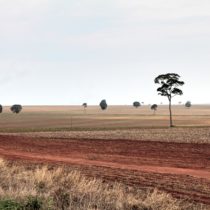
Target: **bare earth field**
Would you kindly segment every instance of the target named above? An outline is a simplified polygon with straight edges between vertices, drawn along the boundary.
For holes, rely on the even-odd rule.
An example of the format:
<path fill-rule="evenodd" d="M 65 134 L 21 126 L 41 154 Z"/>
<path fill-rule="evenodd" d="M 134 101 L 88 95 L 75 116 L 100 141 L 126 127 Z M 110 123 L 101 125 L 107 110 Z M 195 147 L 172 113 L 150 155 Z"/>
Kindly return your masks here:
<path fill-rule="evenodd" d="M 210 144 L 174 143 L 127 140 L 101 140 L 60 139 L 48 140 L 50 139 L 18 136 L 0 135 L 0 153 L 1 157 L 11 160 L 24 160 L 41 163 L 67 164 L 80 170 L 88 176 L 98 177 L 108 181 L 118 181 L 130 185 L 134 185 L 141 188 L 152 187 L 156 187 L 161 190 L 171 193 L 175 197 L 188 199 L 191 201 L 199 202 L 210 205 Z"/>

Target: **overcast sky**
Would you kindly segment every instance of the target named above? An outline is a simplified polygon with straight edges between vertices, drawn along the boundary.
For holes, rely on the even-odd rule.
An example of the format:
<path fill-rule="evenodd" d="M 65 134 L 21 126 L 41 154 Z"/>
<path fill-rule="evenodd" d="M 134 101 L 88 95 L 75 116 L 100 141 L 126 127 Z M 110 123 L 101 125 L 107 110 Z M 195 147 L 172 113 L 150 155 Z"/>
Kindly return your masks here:
<path fill-rule="evenodd" d="M 164 97 L 158 96 L 156 91 L 157 87 L 154 83 L 154 78 L 163 73 L 174 72 L 179 74 L 186 83 L 183 89 L 184 93 L 182 97 L 174 98 L 174 102 L 190 100 L 194 103 L 210 103 L 210 0 L 204 0 L 68 0 L 0 0 L 0 84 L 1 90 L 0 103 L 8 105 L 15 103 L 20 103 L 24 105 L 46 104 L 80 104 L 84 102 L 91 104 L 98 104 L 101 99 L 106 99 L 109 104 L 131 104 L 135 99 L 147 103 L 156 103 L 165 102 Z"/>

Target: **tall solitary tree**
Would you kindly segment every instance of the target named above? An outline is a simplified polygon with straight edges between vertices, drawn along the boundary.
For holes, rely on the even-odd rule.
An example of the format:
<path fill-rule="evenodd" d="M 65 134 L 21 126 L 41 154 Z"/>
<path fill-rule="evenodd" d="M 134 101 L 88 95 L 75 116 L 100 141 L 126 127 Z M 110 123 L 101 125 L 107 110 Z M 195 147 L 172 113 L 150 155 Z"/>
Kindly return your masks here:
<path fill-rule="evenodd" d="M 160 84 L 160 86 L 157 90 L 157 91 L 159 95 L 167 97 L 169 102 L 169 106 L 170 122 L 170 127 L 173 127 L 172 112 L 171 103 L 172 105 L 172 98 L 177 95 L 183 95 L 183 91 L 177 87 L 185 85 L 184 84 L 184 82 L 179 80 L 180 78 L 180 76 L 178 74 L 174 73 L 168 73 L 166 74 L 162 74 L 155 78 L 154 82 L 157 84 Z"/>

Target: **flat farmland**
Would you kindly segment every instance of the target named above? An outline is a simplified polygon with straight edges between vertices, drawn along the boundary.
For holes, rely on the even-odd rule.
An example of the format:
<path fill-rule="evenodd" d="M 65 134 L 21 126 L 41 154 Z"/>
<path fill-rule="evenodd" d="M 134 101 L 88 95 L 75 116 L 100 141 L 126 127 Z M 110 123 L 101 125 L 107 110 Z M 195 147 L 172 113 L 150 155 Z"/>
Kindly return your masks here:
<path fill-rule="evenodd" d="M 24 106 L 23 111 L 19 114 L 11 114 L 8 106 L 0 116 L 0 131 L 25 131 L 60 130 L 92 130 L 126 128 L 159 128 L 168 126 L 168 106 L 159 106 L 158 110 L 154 116 L 153 112 L 150 110 L 150 106 L 145 105 L 137 109 L 131 106 L 109 106 L 107 110 L 102 111 L 99 106 L 89 106 L 85 112 L 82 106 Z M 210 105 L 197 105 L 193 106 L 189 109 L 185 108 L 182 104 L 182 106 L 173 106 L 174 124 L 179 127 L 201 127 L 210 126 Z"/>
<path fill-rule="evenodd" d="M 187 209 L 209 209 L 210 205 L 210 106 L 201 105 L 187 109 L 183 106 L 173 106 L 174 120 L 175 128 L 168 128 L 168 106 L 160 106 L 155 116 L 148 106 L 143 106 L 137 109 L 131 106 L 111 106 L 105 111 L 100 110 L 98 106 L 89 106 L 86 111 L 80 106 L 25 106 L 20 114 L 12 114 L 7 106 L 0 116 L 0 157 L 9 162 L 18 163 L 20 167 L 34 164 L 50 166 L 66 167 L 81 172 L 85 177 L 99 179 L 106 183 L 120 183 L 126 186 L 145 191 L 153 189 L 157 189 L 172 195 L 173 199 L 184 199 L 184 202 L 189 202 L 200 206 Z M 16 180 L 15 176 L 12 180 Z M 206 208 L 202 207 L 204 204 Z"/>

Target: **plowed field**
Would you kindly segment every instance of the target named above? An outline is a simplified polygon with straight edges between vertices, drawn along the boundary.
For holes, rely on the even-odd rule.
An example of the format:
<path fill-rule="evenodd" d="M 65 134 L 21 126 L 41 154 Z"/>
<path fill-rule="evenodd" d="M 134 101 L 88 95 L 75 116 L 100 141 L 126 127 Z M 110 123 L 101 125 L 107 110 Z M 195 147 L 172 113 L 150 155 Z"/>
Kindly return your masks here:
<path fill-rule="evenodd" d="M 204 203 L 210 205 L 210 144 L 173 143 L 153 141 L 118 140 L 88 139 L 50 139 L 38 137 L 36 138 L 22 136 L 0 135 L 0 156 L 12 160 L 25 160 L 35 162 L 62 164 L 70 165 L 83 171 L 86 175 L 103 178 L 104 180 L 119 181 L 133 186 L 137 186 L 142 188 L 155 187 L 170 193 L 176 197 L 186 198 L 198 202 Z"/>

